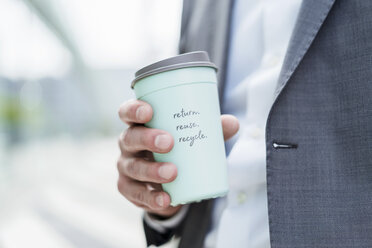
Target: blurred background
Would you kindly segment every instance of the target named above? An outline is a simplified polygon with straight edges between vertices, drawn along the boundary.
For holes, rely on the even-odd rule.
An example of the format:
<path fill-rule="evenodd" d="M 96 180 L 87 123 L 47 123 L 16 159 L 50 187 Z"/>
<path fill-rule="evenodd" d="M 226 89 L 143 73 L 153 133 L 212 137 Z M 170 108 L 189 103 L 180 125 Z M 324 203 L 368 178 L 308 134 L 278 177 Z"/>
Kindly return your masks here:
<path fill-rule="evenodd" d="M 116 184 L 117 180 L 116 161 L 119 155 L 117 138 L 125 126 L 119 119 L 117 113 L 120 104 L 134 96 L 130 88 L 130 83 L 136 70 L 147 64 L 163 58 L 177 54 L 177 46 L 180 30 L 181 0 L 0 0 L 0 248 L 45 247 L 52 248 L 95 247 L 146 247 L 141 220 L 142 211 L 131 205 L 117 191 Z"/>

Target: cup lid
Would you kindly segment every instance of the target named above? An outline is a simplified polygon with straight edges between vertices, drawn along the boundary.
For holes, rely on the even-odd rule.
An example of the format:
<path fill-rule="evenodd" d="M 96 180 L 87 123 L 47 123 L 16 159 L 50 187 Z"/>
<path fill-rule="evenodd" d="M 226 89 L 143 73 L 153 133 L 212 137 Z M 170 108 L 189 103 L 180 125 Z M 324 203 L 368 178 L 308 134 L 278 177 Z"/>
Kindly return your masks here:
<path fill-rule="evenodd" d="M 159 61 L 142 68 L 135 73 L 135 78 L 132 82 L 131 87 L 133 88 L 136 82 L 148 76 L 163 72 L 177 69 L 181 68 L 192 67 L 198 67 L 200 66 L 205 67 L 209 67 L 213 68 L 217 71 L 216 65 L 211 62 L 209 58 L 208 53 L 204 51 L 196 51 L 194 52 L 186 53 Z"/>

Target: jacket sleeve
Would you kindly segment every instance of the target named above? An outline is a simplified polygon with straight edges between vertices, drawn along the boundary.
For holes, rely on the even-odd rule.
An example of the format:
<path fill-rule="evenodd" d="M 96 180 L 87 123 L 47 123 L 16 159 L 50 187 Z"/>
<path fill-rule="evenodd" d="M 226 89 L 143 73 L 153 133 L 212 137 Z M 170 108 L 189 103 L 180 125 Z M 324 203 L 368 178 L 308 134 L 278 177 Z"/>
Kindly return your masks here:
<path fill-rule="evenodd" d="M 147 244 L 148 246 L 153 245 L 159 246 L 169 241 L 178 231 L 181 227 L 187 213 L 189 207 L 188 205 L 184 205 L 177 214 L 170 218 L 166 219 L 161 219 L 154 216 L 150 214 L 146 213 L 143 216 L 143 223 Z"/>
<path fill-rule="evenodd" d="M 145 233 L 147 245 L 148 246 L 152 245 L 159 246 L 169 241 L 174 234 L 175 232 L 176 231 L 171 229 L 164 233 L 161 233 L 153 229 L 143 220 L 144 231 Z"/>

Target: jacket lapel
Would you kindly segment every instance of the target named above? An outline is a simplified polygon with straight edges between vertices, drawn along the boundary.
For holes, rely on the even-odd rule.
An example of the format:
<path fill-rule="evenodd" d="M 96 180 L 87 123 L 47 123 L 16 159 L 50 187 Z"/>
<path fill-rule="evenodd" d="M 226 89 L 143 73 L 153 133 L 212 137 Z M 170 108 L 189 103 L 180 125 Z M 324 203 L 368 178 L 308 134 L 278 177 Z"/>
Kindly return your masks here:
<path fill-rule="evenodd" d="M 228 54 L 228 47 L 229 31 L 231 12 L 234 0 L 223 0 L 219 1 L 211 0 L 198 0 L 199 2 L 189 0 L 184 2 L 183 17 L 183 24 L 181 32 L 180 49 L 180 53 L 198 50 L 204 50 L 208 51 L 212 60 L 219 68 L 219 93 L 221 98 L 223 93 L 225 81 L 226 65 Z M 276 96 L 280 93 L 306 53 L 325 19 L 335 0 L 303 0 L 303 1 L 291 39 L 278 81 Z M 179 247 L 202 247 L 204 239 L 210 225 L 213 200 L 209 200 L 199 203 L 195 203 L 191 205 L 184 224 Z M 198 30 L 203 32 L 196 32 Z"/>
<path fill-rule="evenodd" d="M 277 89 L 275 94 L 275 98 L 278 96 L 296 69 L 309 48 L 319 30 L 322 25 L 335 1 L 336 0 L 303 0 L 298 16 L 296 24 L 289 44 L 280 75 L 278 80 Z"/>

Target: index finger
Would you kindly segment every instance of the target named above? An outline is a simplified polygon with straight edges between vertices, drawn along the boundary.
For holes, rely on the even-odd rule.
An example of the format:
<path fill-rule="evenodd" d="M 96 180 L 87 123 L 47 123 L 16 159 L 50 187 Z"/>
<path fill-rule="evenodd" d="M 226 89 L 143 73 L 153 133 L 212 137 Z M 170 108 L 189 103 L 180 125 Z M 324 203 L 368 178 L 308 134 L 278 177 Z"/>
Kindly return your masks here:
<path fill-rule="evenodd" d="M 133 99 L 123 103 L 120 107 L 118 113 L 121 120 L 126 123 L 130 125 L 134 123 L 138 123 L 142 124 L 147 122 L 151 120 L 153 112 L 152 109 L 151 105 L 145 102 L 140 100 Z"/>

